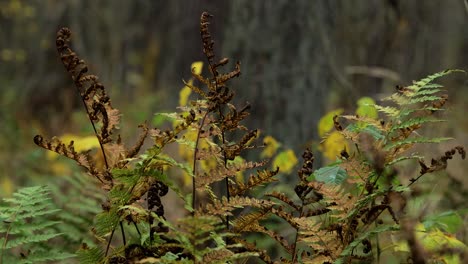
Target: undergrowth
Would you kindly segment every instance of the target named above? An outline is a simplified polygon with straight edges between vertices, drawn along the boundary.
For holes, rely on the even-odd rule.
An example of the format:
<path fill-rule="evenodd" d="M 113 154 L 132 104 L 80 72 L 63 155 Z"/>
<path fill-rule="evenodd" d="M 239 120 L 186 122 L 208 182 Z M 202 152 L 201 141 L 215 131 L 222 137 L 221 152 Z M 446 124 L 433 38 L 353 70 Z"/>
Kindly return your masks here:
<path fill-rule="evenodd" d="M 261 261 L 267 263 L 364 263 L 381 262 L 384 254 L 397 255 L 400 262 L 411 258 L 413 263 L 460 263 L 467 261 L 466 246 L 453 236 L 456 227 L 445 225 L 443 221 L 430 225 L 424 213 L 409 212 L 408 205 L 415 195 L 415 187 L 421 178 L 446 168 L 448 161 L 458 154 L 465 159 L 464 147 L 456 146 L 427 163 L 426 157 L 413 151 L 419 144 L 443 142 L 451 138 L 420 136 L 420 130 L 428 124 L 442 121 L 437 117 L 447 99 L 442 86 L 433 81 L 458 70 L 447 70 L 429 76 L 406 87 L 398 86 L 396 93 L 386 99 L 385 105 L 366 104 L 382 113 L 383 119 L 361 115 L 335 115 L 331 121 L 337 133 L 351 143 L 341 151 L 332 164 L 316 170 L 311 149 L 304 150 L 296 184 L 285 183 L 291 191 L 271 190 L 281 168 L 271 168 L 268 160 L 249 161 L 241 157 L 250 149 L 270 147 L 273 141 L 270 136 L 264 145 L 259 139 L 259 131 L 245 127 L 242 122 L 249 114 L 250 105 L 235 106 L 232 102 L 235 94 L 228 82 L 240 75 L 240 63 L 235 63 L 231 71 L 221 71 L 230 63 L 227 58 L 218 59 L 215 55 L 209 27 L 211 15 L 203 12 L 200 23 L 200 32 L 209 72 L 205 77 L 198 69 L 192 71 L 194 81 L 184 83 L 199 98 L 177 108 L 178 112 L 162 114 L 174 123 L 171 129 L 150 128 L 146 123 L 141 125 L 141 135 L 134 146 L 126 147 L 117 132 L 120 122 L 120 112 L 114 108 L 104 87 L 69 46 L 71 31 L 65 27 L 58 32 L 56 43 L 63 64 L 75 83 L 103 154 L 103 164 L 97 163 L 89 151 L 76 152 L 73 141 L 63 142 L 57 138 L 47 139 L 39 135 L 33 141 L 39 146 L 74 160 L 99 184 L 106 197 L 99 210 L 87 212 L 95 215 L 91 230 L 92 238 L 83 243 L 76 253 L 81 263 L 254 263 Z M 22 190 L 10 206 L 6 229 L 2 229 L 2 252 L 18 244 L 9 239 L 19 227 L 12 223 L 20 218 L 21 198 L 33 197 L 44 193 L 44 187 Z M 185 217 L 169 221 L 163 198 L 171 191 L 184 203 Z M 419 174 L 409 178 L 399 172 L 399 164 L 412 160 L 421 166 Z M 181 174 L 191 178 L 191 191 L 186 192 L 180 183 Z M 182 160 L 169 149 L 174 145 L 186 150 L 186 158 Z M 62 221 L 74 221 L 74 226 L 84 226 L 86 222 L 68 214 Z M 274 248 L 262 248 L 259 238 L 273 241 Z M 140 150 L 148 137 L 152 145 L 146 150 Z M 59 229 L 53 236 L 68 234 L 71 230 Z M 21 256 L 32 258 L 36 251 L 25 251 Z M 41 203 L 48 201 L 46 196 L 39 196 L 34 202 Z M 452 220 L 460 218 L 461 212 L 451 212 Z M 258 189 L 264 190 L 266 194 L 258 196 Z M 53 222 L 49 225 L 60 225 L 64 223 Z M 249 176 L 239 177 L 239 172 Z M 277 258 L 275 252 L 283 252 Z M 52 237 L 43 237 L 42 242 Z"/>

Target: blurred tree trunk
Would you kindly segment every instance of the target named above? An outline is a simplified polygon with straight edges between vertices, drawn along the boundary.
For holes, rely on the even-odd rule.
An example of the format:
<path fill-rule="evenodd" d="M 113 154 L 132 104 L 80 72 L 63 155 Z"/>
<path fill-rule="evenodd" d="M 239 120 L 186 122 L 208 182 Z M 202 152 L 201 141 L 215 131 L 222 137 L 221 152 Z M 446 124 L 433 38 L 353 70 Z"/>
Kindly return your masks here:
<path fill-rule="evenodd" d="M 231 58 L 239 59 L 242 63 L 243 76 L 236 87 L 243 98 L 253 102 L 253 122 L 277 138 L 300 151 L 307 140 L 319 141 L 316 124 L 325 111 L 342 106 L 353 112 L 357 98 L 365 95 L 379 98 L 382 92 L 390 93 L 396 84 L 407 84 L 412 80 L 446 68 L 464 67 L 467 53 L 463 51 L 463 42 L 466 50 L 467 28 L 462 26 L 466 20 L 462 1 L 451 0 L 442 2 L 427 1 L 371 0 L 348 1 L 344 0 L 310 1 L 305 0 L 283 1 L 259 1 L 240 0 L 231 2 L 229 21 L 224 30 L 223 54 Z"/>

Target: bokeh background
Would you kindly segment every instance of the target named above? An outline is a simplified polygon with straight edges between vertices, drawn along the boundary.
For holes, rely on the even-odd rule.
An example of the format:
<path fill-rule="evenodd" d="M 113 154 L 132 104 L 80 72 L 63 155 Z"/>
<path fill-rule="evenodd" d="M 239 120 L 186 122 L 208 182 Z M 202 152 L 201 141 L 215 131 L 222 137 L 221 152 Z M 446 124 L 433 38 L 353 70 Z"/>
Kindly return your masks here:
<path fill-rule="evenodd" d="M 329 111 L 340 107 L 351 114 L 355 109 L 357 100 L 365 95 L 378 100 L 394 92 L 396 84 L 408 84 L 429 74 L 448 68 L 468 69 L 468 12 L 463 0 L 428 1 L 378 0 L 293 0 L 259 1 L 243 0 L 229 1 L 207 0 L 135 1 L 113 0 L 0 0 L 0 196 L 7 196 L 19 186 L 49 182 L 70 172 L 69 167 L 33 144 L 32 138 L 39 133 L 48 137 L 68 135 L 83 137 L 93 135 L 79 97 L 55 50 L 55 34 L 64 25 L 73 31 L 72 46 L 107 88 L 116 108 L 124 113 L 121 133 L 127 142 L 133 142 L 138 134 L 137 125 L 147 120 L 152 125 L 158 125 L 154 112 L 174 111 L 178 103 L 182 80 L 190 79 L 190 64 L 204 59 L 200 43 L 199 18 L 202 11 L 207 11 L 214 15 L 211 29 L 217 53 L 234 61 L 241 61 L 242 75 L 232 83 L 240 105 L 247 101 L 252 104 L 252 114 L 247 125 L 260 129 L 300 155 L 304 147 L 312 147 L 317 154 L 317 163 L 323 163 L 317 148 L 320 138 L 317 131 L 318 120 Z M 444 79 L 450 98 L 445 116 L 448 122 L 434 128 L 430 133 L 457 138 L 446 146 L 468 145 L 468 120 L 466 116 L 468 97 L 467 75 L 457 74 Z M 450 162 L 449 174 L 466 183 L 467 165 L 458 159 Z M 443 146 L 427 148 L 428 156 L 438 156 L 445 150 Z M 462 201 L 468 189 L 465 183 L 461 196 Z M 443 184 L 448 191 L 451 187 L 448 182 Z"/>

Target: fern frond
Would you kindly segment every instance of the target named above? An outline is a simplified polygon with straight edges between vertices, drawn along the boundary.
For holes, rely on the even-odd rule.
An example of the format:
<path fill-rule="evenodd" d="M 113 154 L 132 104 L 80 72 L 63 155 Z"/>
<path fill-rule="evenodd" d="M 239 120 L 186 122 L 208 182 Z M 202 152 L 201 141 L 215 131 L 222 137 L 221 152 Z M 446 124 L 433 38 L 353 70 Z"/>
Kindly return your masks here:
<path fill-rule="evenodd" d="M 413 104 L 420 103 L 431 102 L 438 101 L 442 99 L 442 97 L 438 96 L 431 96 L 427 95 L 429 96 L 414 97 L 410 99 L 407 103 L 408 104 Z"/>
<path fill-rule="evenodd" d="M 404 129 L 412 127 L 419 126 L 423 124 L 428 123 L 445 122 L 446 120 L 435 119 L 430 117 L 422 116 L 424 117 L 416 117 L 402 122 L 398 124 L 392 125 L 389 131 L 390 133 L 396 130 L 400 129 Z"/>
<path fill-rule="evenodd" d="M 103 263 L 105 256 L 104 257 L 105 254 L 103 250 L 97 247 L 88 247 L 87 245 L 83 245 L 77 252 L 77 257 L 81 264 L 90 264 Z"/>
<path fill-rule="evenodd" d="M 374 105 L 375 108 L 380 112 L 384 113 L 388 116 L 391 117 L 395 117 L 399 115 L 400 114 L 400 110 L 399 109 L 395 107 L 387 106 Z"/>
<path fill-rule="evenodd" d="M 243 183 L 239 181 L 235 181 L 237 186 L 230 185 L 230 189 L 229 190 L 231 195 L 233 196 L 242 195 L 246 192 L 250 190 L 252 190 L 256 187 L 273 182 L 277 181 L 277 179 L 273 178 L 276 176 L 279 171 L 279 169 L 275 170 L 277 171 L 265 170 L 256 171 L 258 172 L 255 174 L 251 174 L 246 184 Z"/>
<path fill-rule="evenodd" d="M 465 72 L 462 70 L 454 69 L 452 70 L 448 69 L 450 70 L 446 70 L 432 74 L 418 81 L 413 83 L 413 85 L 406 87 L 416 92 L 420 90 L 422 88 L 428 85 L 435 80 L 442 77 L 452 73 L 455 72 Z"/>
<path fill-rule="evenodd" d="M 0 239 L 1 251 L 0 258 L 3 258 L 4 251 L 8 249 L 19 249 L 23 251 L 30 251 L 24 258 L 23 263 L 33 263 L 50 260 L 59 260 L 73 256 L 73 254 L 59 252 L 58 250 L 49 252 L 48 256 L 39 253 L 45 246 L 50 239 L 63 235 L 55 231 L 55 227 L 60 225 L 60 221 L 53 221 L 48 218 L 60 212 L 50 198 L 50 188 L 43 186 L 36 186 L 21 189 L 14 193 L 12 198 L 6 198 L 3 200 L 9 206 L 4 205 L 0 206 L 0 218 L 3 219 L 3 225 L 0 225 Z M 13 254 L 8 257 L 12 258 Z"/>
<path fill-rule="evenodd" d="M 56 250 L 35 250 L 28 254 L 28 255 L 27 259 L 23 259 L 17 263 L 24 264 L 32 264 L 37 263 L 44 262 L 48 263 L 58 261 L 64 261 L 76 257 L 76 255 Z"/>
<path fill-rule="evenodd" d="M 271 193 L 266 194 L 266 196 L 272 197 L 277 199 L 281 201 L 292 208 L 293 209 L 297 211 L 300 211 L 300 206 L 293 202 L 288 196 L 283 193 L 282 193 L 274 191 Z"/>
<path fill-rule="evenodd" d="M 424 158 L 423 156 L 415 155 L 412 155 L 408 156 L 402 156 L 387 162 L 386 165 L 389 166 L 393 165 L 399 162 L 406 160 L 414 159 L 416 160 L 420 160 Z"/>
<path fill-rule="evenodd" d="M 394 142 L 389 144 L 384 147 L 384 150 L 390 150 L 401 147 L 406 145 L 410 145 L 422 143 L 438 143 L 454 139 L 450 137 L 448 137 L 430 138 L 422 137 L 413 137 L 411 138 L 407 138 L 403 140 Z"/>
<path fill-rule="evenodd" d="M 196 176 L 197 181 L 196 182 L 196 188 L 199 189 L 216 182 L 223 180 L 228 177 L 232 177 L 236 175 L 239 171 L 243 171 L 260 167 L 264 166 L 266 164 L 266 160 L 262 162 L 250 162 L 232 163 L 222 167 L 218 167 L 209 171 L 209 172 L 201 174 Z M 265 180 L 269 178 L 267 173 Z M 265 176 L 264 174 L 259 177 Z"/>
<path fill-rule="evenodd" d="M 271 201 L 239 196 L 233 196 L 235 197 L 230 197 L 229 201 L 225 196 L 220 200 L 214 200 L 212 204 L 207 204 L 204 210 L 205 214 L 223 216 L 228 215 L 232 215 L 232 211 L 239 208 L 249 207 L 260 208 L 265 208 L 273 206 L 275 203 Z"/>

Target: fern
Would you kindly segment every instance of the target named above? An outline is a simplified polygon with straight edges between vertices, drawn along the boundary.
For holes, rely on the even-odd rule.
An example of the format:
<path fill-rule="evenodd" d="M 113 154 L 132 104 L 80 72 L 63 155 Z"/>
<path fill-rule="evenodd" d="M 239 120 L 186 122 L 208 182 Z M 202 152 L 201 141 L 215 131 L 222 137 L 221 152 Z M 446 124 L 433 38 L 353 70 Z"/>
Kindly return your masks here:
<path fill-rule="evenodd" d="M 249 150 L 264 146 L 256 143 L 259 136 L 259 130 L 247 128 L 243 123 L 249 114 L 249 103 L 239 108 L 233 104 L 235 94 L 229 82 L 240 75 L 240 63 L 235 63 L 231 71 L 222 71 L 229 62 L 227 58 L 216 59 L 210 29 L 211 15 L 205 12 L 200 16 L 200 31 L 204 54 L 207 60 L 208 76 L 202 75 L 200 62 L 192 70 L 192 78 L 186 83 L 178 112 L 159 115 L 172 122 L 172 127 L 165 129 L 140 126 L 143 131 L 135 146 L 127 148 L 116 133 L 120 122 L 120 112 L 113 107 L 105 88 L 94 75 L 87 74 L 87 66 L 69 47 L 71 32 L 65 28 L 58 32 L 56 45 L 64 66 L 71 76 L 80 95 L 104 157 L 104 167 L 97 166 L 88 152 L 76 152 L 73 141 L 65 143 L 56 138 L 48 140 L 38 134 L 34 140 L 37 145 L 74 160 L 94 178 L 105 197 L 97 195 L 82 201 L 88 207 L 94 207 L 94 221 L 91 229 L 95 243 L 84 242 L 77 254 L 82 263 L 228 263 L 253 257 L 268 263 L 275 263 L 274 252 L 280 249 L 284 254 L 280 263 L 318 263 L 371 261 L 379 258 L 381 250 L 378 238 L 403 228 L 400 224 L 412 185 L 422 176 L 446 168 L 448 160 L 458 153 L 463 159 L 466 154 L 462 147 L 455 147 L 427 165 L 421 155 L 405 153 L 418 144 L 442 142 L 450 138 L 431 138 L 418 135 L 419 129 L 429 124 L 442 121 L 432 115 L 442 109 L 447 99 L 441 86 L 432 81 L 455 71 L 445 71 L 431 75 L 407 87 L 398 86 L 396 93 L 387 98 L 392 106 L 373 106 L 374 102 L 370 97 L 360 101 L 359 115 L 337 115 L 342 111 L 333 111 L 334 119 L 323 126 L 337 129 L 331 135 L 350 140 L 355 147 L 347 147 L 339 153 L 337 162 L 317 170 L 313 168 L 314 157 L 310 148 L 304 151 L 302 165 L 297 172 L 297 183 L 292 190 L 276 189 L 262 197 L 262 186 L 271 185 L 278 173 L 289 173 L 297 163 L 297 158 L 291 150 L 281 152 L 273 159 L 273 170 L 266 169 L 270 160 L 252 161 L 243 159 L 242 155 Z M 421 170 L 418 176 L 408 180 L 401 177 L 393 166 L 402 160 L 418 159 Z M 174 192 L 184 205 L 183 216 L 176 220 L 170 220 L 164 198 L 170 192 Z M 8 241 L 4 238 L 4 248 L 47 240 L 56 237 L 57 233 L 37 234 L 28 240 L 20 239 Z M 56 212 L 43 205 L 33 205 L 37 212 L 23 213 L 23 218 L 45 216 Z M 249 242 L 249 238 L 260 236 L 276 248 L 267 248 Z M 57 222 L 45 222 L 34 227 L 19 229 L 23 232 L 54 227 Z M 262 156 L 272 158 L 280 144 L 274 144 L 265 148 Z M 153 140 L 151 146 L 139 154 L 146 138 Z M 79 188 L 87 189 L 90 183 L 71 180 Z M 384 113 L 388 119 L 377 120 L 377 111 Z M 10 228 L 2 231 L 13 236 L 20 235 Z M 188 102 L 188 98 L 192 92 L 198 99 Z M 122 244 L 115 242 L 114 236 L 121 236 Z M 96 209 L 96 199 L 101 201 L 101 210 Z M 191 194 L 184 188 L 191 181 Z M 241 172 L 250 174 L 244 182 Z M 174 155 L 174 145 L 179 151 L 179 156 Z M 76 223 L 90 223 L 85 218 Z M 20 214 L 14 210 L 15 222 Z M 180 180 L 184 180 L 184 186 L 179 186 Z M 276 143 L 270 137 L 267 142 Z"/>
<path fill-rule="evenodd" d="M 8 263 L 14 262 L 27 263 L 34 263 L 66 259 L 75 256 L 72 254 L 50 249 L 45 245 L 53 239 L 64 234 L 55 232 L 54 227 L 61 223 L 57 221 L 47 220 L 47 218 L 58 213 L 61 209 L 56 209 L 50 198 L 50 189 L 45 186 L 38 186 L 34 187 L 23 188 L 14 193 L 12 198 L 4 198 L 3 200 L 6 204 L 0 206 L 0 217 L 3 221 L 0 230 L 1 237 L 0 242 L 2 249 L 0 261 Z M 21 252 L 21 256 L 14 256 L 13 250 Z M 6 249 L 9 249 L 10 254 L 5 254 Z"/>

